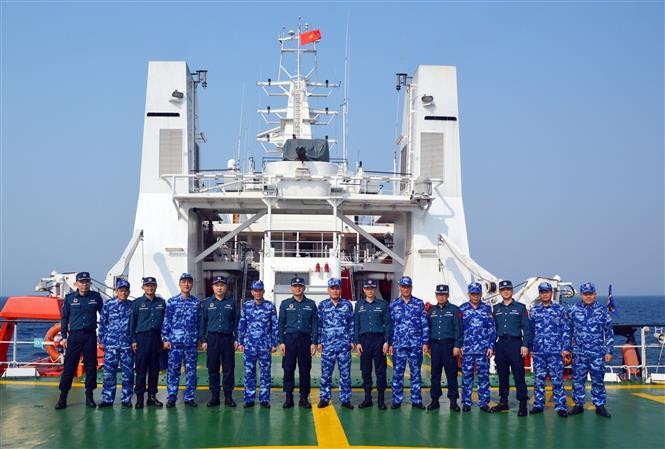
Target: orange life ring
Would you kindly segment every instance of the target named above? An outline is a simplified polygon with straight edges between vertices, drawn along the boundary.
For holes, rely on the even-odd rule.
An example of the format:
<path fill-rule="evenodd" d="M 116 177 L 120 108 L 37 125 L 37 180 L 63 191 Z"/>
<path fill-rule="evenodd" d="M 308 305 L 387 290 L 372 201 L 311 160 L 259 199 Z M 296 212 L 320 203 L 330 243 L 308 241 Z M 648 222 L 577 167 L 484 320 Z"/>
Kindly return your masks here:
<path fill-rule="evenodd" d="M 622 346 L 623 360 L 623 364 L 627 366 L 626 371 L 632 376 L 638 375 L 640 371 L 639 365 L 640 365 L 638 354 L 635 347 L 627 343 Z"/>
<path fill-rule="evenodd" d="M 60 331 L 61 329 L 61 323 L 56 323 L 48 330 L 44 339 L 44 343 L 43 348 L 48 354 L 52 363 L 62 362 L 62 353 L 58 351 L 58 348 L 61 348 L 61 344 L 62 336 Z M 45 344 L 47 343 L 54 343 L 52 344 Z"/>

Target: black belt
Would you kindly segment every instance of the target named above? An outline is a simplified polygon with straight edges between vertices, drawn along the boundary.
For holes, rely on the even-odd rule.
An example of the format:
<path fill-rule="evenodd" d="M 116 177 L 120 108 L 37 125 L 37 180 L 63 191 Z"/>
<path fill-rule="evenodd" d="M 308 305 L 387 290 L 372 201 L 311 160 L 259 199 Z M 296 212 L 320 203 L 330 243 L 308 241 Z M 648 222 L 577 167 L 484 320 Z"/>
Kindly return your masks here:
<path fill-rule="evenodd" d="M 232 332 L 211 331 L 208 331 L 207 334 L 222 335 L 231 335 L 234 333 Z"/>
<path fill-rule="evenodd" d="M 454 343 L 455 339 L 453 338 L 445 338 L 443 339 L 431 339 L 432 342 L 443 342 Z"/>
<path fill-rule="evenodd" d="M 70 334 L 75 333 L 93 333 L 95 332 L 95 328 L 91 328 L 93 329 L 70 329 Z"/>
<path fill-rule="evenodd" d="M 360 336 L 380 335 L 382 336 L 385 334 L 382 332 L 364 332 L 366 333 L 361 333 Z"/>
<path fill-rule="evenodd" d="M 149 329 L 151 330 L 141 331 L 137 331 L 136 333 L 137 335 L 144 334 L 161 334 L 161 329 Z"/>
<path fill-rule="evenodd" d="M 497 338 L 500 340 L 516 340 L 518 339 L 520 340 L 524 337 L 518 336 L 504 335 Z"/>

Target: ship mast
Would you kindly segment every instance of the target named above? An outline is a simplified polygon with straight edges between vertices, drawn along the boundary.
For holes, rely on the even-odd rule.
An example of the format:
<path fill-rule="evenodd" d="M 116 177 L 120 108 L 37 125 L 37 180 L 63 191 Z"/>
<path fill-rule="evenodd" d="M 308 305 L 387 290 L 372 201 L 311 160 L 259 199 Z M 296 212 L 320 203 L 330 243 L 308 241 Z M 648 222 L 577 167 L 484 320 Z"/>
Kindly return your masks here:
<path fill-rule="evenodd" d="M 325 98 L 330 97 L 334 88 L 340 87 L 338 83 L 314 80 L 317 68 L 317 45 L 320 40 L 320 30 L 309 30 L 308 24 L 302 25 L 299 17 L 296 30 L 283 31 L 278 38 L 280 45 L 280 61 L 277 79 L 257 82 L 268 97 L 287 97 L 287 104 L 285 108 L 274 108 L 270 106 L 257 110 L 267 124 L 274 126 L 257 134 L 257 140 L 267 152 L 281 152 L 287 139 L 313 139 L 312 126 L 329 125 L 339 112 L 328 108 L 310 108 L 309 99 L 318 97 Z M 329 139 L 325 136 L 330 144 L 336 143 L 336 139 Z M 307 56 L 313 56 L 309 65 Z"/>

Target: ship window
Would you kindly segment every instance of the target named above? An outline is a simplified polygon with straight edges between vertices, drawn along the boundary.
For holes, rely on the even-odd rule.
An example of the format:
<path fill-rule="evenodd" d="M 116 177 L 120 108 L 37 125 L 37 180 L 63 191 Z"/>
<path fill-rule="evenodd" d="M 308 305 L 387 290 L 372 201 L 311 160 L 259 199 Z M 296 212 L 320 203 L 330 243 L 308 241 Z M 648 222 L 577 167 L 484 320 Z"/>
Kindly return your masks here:
<path fill-rule="evenodd" d="M 309 273 L 285 272 L 275 272 L 275 285 L 285 285 L 290 286 L 290 281 L 291 283 L 292 278 L 297 276 L 303 278 L 305 282 L 306 286 L 309 285 Z"/>
<path fill-rule="evenodd" d="M 444 169 L 443 165 L 444 157 L 444 133 L 422 132 L 420 138 L 421 149 L 420 172 L 420 176 L 438 179 L 443 179 L 444 175 Z"/>
<path fill-rule="evenodd" d="M 183 129 L 159 129 L 159 175 L 170 174 L 182 174 L 182 169 L 183 156 L 182 151 L 182 143 Z"/>

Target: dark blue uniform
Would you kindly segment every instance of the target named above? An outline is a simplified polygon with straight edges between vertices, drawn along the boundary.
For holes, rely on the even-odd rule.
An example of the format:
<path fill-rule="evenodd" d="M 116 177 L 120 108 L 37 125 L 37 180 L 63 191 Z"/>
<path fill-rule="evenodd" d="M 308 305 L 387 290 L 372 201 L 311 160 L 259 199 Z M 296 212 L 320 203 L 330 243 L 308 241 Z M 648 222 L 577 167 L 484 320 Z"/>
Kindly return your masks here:
<path fill-rule="evenodd" d="M 234 373 L 235 365 L 234 344 L 237 340 L 237 324 L 239 320 L 239 313 L 234 299 L 226 297 L 220 300 L 213 295 L 205 300 L 202 306 L 202 314 L 200 334 L 202 342 L 207 343 L 207 365 L 209 377 L 209 389 L 213 392 L 220 392 L 220 361 L 223 372 L 223 390 L 225 395 L 229 395 L 233 390 L 235 383 Z"/>
<path fill-rule="evenodd" d="M 389 305 L 385 300 L 375 298 L 371 303 L 364 298 L 356 302 L 354 317 L 354 344 L 361 344 L 363 351 L 360 356 L 360 365 L 363 381 L 363 387 L 366 394 L 370 394 L 372 389 L 372 361 L 376 374 L 377 391 L 384 392 L 387 387 L 386 370 L 387 363 L 383 348 L 384 343 L 391 344 L 392 328 Z"/>
<path fill-rule="evenodd" d="M 65 354 L 63 373 L 60 380 L 59 389 L 63 392 L 68 392 L 71 388 L 77 365 L 82 354 L 86 375 L 85 388 L 88 393 L 97 388 L 96 378 L 97 370 L 96 348 L 97 340 L 96 330 L 97 326 L 97 313 L 102 311 L 103 301 L 99 293 L 90 291 L 83 297 L 78 290 L 69 294 L 65 297 L 61 313 L 61 331 L 63 339 L 67 339 L 67 346 Z"/>
<path fill-rule="evenodd" d="M 161 333 L 164 318 L 166 303 L 163 298 L 157 297 L 150 299 L 144 295 L 133 301 L 130 319 L 130 334 L 132 343 L 137 345 L 135 356 L 135 386 L 134 390 L 138 397 L 142 397 L 146 390 L 146 376 L 148 385 L 148 394 L 153 395 L 158 392 L 158 379 L 160 367 L 160 358 L 163 348 Z"/>
<path fill-rule="evenodd" d="M 447 382 L 447 396 L 452 402 L 459 397 L 457 375 L 458 367 L 457 360 L 453 355 L 453 348 L 462 348 L 463 340 L 463 324 L 461 310 L 456 306 L 447 301 L 443 306 L 436 304 L 429 309 L 428 316 L 430 331 L 431 375 L 431 396 L 434 401 L 438 400 L 442 393 L 441 388 L 441 377 L 442 369 L 445 370 Z"/>
<path fill-rule="evenodd" d="M 527 309 L 523 304 L 517 302 L 513 299 L 507 306 L 502 302 L 494 306 L 493 313 L 496 326 L 496 332 L 497 338 L 495 360 L 499 382 L 500 404 L 507 404 L 509 391 L 509 376 L 511 371 L 515 382 L 517 401 L 524 401 L 528 400 L 525 378 L 523 357 L 522 359 L 520 352 L 521 347 L 531 347 L 531 329 Z"/>
<path fill-rule="evenodd" d="M 301 400 L 308 397 L 310 390 L 311 357 L 310 346 L 317 340 L 318 324 L 316 303 L 311 299 L 304 297 L 302 301 L 298 301 L 293 297 L 284 300 L 280 305 L 279 316 L 279 342 L 285 344 L 286 352 L 283 359 L 284 379 L 284 391 L 292 395 L 295 384 L 294 374 L 295 375 L 296 362 L 299 370 L 300 390 Z"/>

